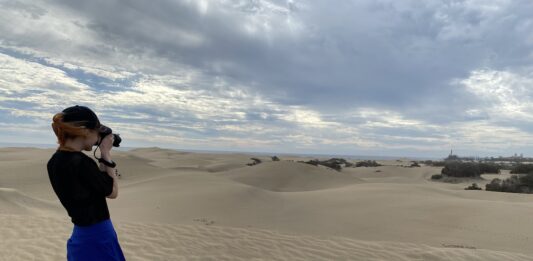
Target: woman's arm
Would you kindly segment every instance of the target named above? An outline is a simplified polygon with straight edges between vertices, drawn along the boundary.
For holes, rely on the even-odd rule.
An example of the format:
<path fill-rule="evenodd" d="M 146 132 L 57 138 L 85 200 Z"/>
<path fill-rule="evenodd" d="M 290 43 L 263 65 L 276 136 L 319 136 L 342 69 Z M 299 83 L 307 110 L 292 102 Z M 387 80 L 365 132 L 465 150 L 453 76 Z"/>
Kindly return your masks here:
<path fill-rule="evenodd" d="M 115 168 L 112 168 L 107 166 L 102 163 L 101 162 L 99 167 L 101 171 L 106 171 L 109 176 L 113 178 L 113 189 L 111 194 L 106 197 L 109 198 L 114 199 L 118 197 L 118 180 L 117 182 L 118 177 L 117 177 Z M 105 161 L 112 162 L 110 153 L 102 153 L 101 156 Z"/>

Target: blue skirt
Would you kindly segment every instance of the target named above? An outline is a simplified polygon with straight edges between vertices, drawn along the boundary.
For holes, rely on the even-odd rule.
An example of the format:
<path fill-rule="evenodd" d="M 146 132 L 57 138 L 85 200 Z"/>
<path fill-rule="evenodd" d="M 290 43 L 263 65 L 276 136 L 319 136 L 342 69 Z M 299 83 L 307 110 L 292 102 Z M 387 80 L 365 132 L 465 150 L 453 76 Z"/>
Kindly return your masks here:
<path fill-rule="evenodd" d="M 67 243 L 67 261 L 92 261 L 96 260 L 101 261 L 125 261 L 125 258 L 119 244 L 117 235 L 110 219 L 105 220 L 88 226 L 78 226 L 74 224 L 73 232 Z"/>

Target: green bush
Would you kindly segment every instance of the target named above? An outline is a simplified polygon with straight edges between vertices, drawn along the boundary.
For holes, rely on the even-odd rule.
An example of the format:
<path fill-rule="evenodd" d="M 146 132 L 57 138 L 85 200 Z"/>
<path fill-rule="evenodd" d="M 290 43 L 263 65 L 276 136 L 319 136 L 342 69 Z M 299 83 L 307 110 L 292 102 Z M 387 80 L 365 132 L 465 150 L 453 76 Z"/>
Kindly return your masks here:
<path fill-rule="evenodd" d="M 489 191 L 510 192 L 511 193 L 531 193 L 533 186 L 531 186 L 533 182 L 533 174 L 527 174 L 527 175 L 519 177 L 516 174 L 507 179 L 503 180 L 497 179 L 493 179 L 490 184 L 486 184 L 486 190 Z"/>
<path fill-rule="evenodd" d="M 480 177 L 481 171 L 479 164 L 475 163 L 468 162 L 452 161 L 447 161 L 444 167 L 441 172 L 441 174 L 452 177 Z"/>
<path fill-rule="evenodd" d="M 342 163 L 343 164 L 348 167 L 354 165 L 344 160 L 346 159 L 338 158 L 332 158 L 330 159 L 321 161 L 317 159 L 306 161 L 304 163 L 310 164 L 315 166 L 322 165 L 333 169 L 339 171 L 341 171 L 342 167 Z"/>
<path fill-rule="evenodd" d="M 487 191 L 501 191 L 501 179 L 497 178 L 494 178 L 490 183 L 485 185 Z"/>
<path fill-rule="evenodd" d="M 532 173 L 533 171 L 533 164 L 517 164 L 512 168 L 510 173 L 515 174 L 521 174 Z"/>
<path fill-rule="evenodd" d="M 439 167 L 444 167 L 446 162 L 442 161 L 435 161 L 437 162 L 433 162 L 432 166 Z"/>
<path fill-rule="evenodd" d="M 262 162 L 260 159 L 256 158 L 249 158 L 254 161 L 252 163 L 248 163 L 245 165 L 251 166 L 256 165 Z"/>
<path fill-rule="evenodd" d="M 374 160 L 367 160 L 365 161 L 357 162 L 355 166 L 358 167 L 375 167 L 382 166 L 382 165 L 378 163 Z"/>
<path fill-rule="evenodd" d="M 482 188 L 478 187 L 477 183 L 472 183 L 472 185 L 464 189 L 467 190 L 482 190 Z"/>
<path fill-rule="evenodd" d="M 480 170 L 482 174 L 485 173 L 489 173 L 500 174 L 502 166 L 499 165 L 494 163 L 479 163 Z"/>
<path fill-rule="evenodd" d="M 452 177 L 480 177 L 481 174 L 486 173 L 493 173 L 500 174 L 500 167 L 498 164 L 488 163 L 465 162 L 455 161 L 446 161 L 444 167 L 441 172 L 444 175 Z"/>
<path fill-rule="evenodd" d="M 510 163 L 499 163 L 501 171 L 502 170 L 512 170 L 514 168 L 514 164 Z"/>
<path fill-rule="evenodd" d="M 531 188 L 533 188 L 533 173 L 528 173 L 528 174 L 520 176 L 519 179 L 520 183 L 527 186 Z"/>
<path fill-rule="evenodd" d="M 444 177 L 440 174 L 434 174 L 436 175 L 432 175 L 431 178 L 432 179 L 436 180 L 441 179 Z"/>
<path fill-rule="evenodd" d="M 422 161 L 420 162 L 428 166 L 443 167 L 444 167 L 445 163 L 444 161 L 440 161 L 424 160 L 426 161 Z"/>

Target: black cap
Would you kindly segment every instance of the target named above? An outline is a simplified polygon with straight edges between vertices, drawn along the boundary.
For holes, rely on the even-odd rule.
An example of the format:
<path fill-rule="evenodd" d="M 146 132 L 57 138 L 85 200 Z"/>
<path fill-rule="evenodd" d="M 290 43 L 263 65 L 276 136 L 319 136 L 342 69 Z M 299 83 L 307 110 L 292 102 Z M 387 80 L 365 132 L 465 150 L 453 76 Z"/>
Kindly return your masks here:
<path fill-rule="evenodd" d="M 76 105 L 67 108 L 62 111 L 64 113 L 63 122 L 81 122 L 84 127 L 91 129 L 95 129 L 100 128 L 101 125 L 97 116 L 92 110 L 85 106 Z"/>

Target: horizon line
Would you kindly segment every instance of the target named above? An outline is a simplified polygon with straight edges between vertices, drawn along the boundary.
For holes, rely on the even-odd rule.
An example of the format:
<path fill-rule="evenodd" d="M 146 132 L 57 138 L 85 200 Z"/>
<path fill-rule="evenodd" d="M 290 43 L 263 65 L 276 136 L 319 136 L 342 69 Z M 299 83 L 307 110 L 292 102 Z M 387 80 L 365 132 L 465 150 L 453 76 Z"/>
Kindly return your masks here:
<path fill-rule="evenodd" d="M 186 152 L 194 152 L 217 153 L 231 153 L 254 154 L 269 155 L 273 156 L 277 155 L 298 156 L 302 156 L 306 157 L 313 156 L 340 157 L 340 156 L 353 158 L 362 157 L 359 159 L 380 159 L 384 160 L 391 159 L 414 159 L 437 160 L 444 159 L 445 157 L 412 156 L 401 156 L 379 155 L 366 155 L 346 154 L 324 153 L 308 153 L 286 152 L 259 151 L 233 150 L 196 149 L 182 149 L 165 147 L 155 146 L 148 146 L 144 147 L 114 147 L 115 150 L 124 151 L 128 151 L 133 149 L 152 148 L 165 149 Z M 0 142 L 0 148 L 54 148 L 58 145 L 42 143 Z"/>

